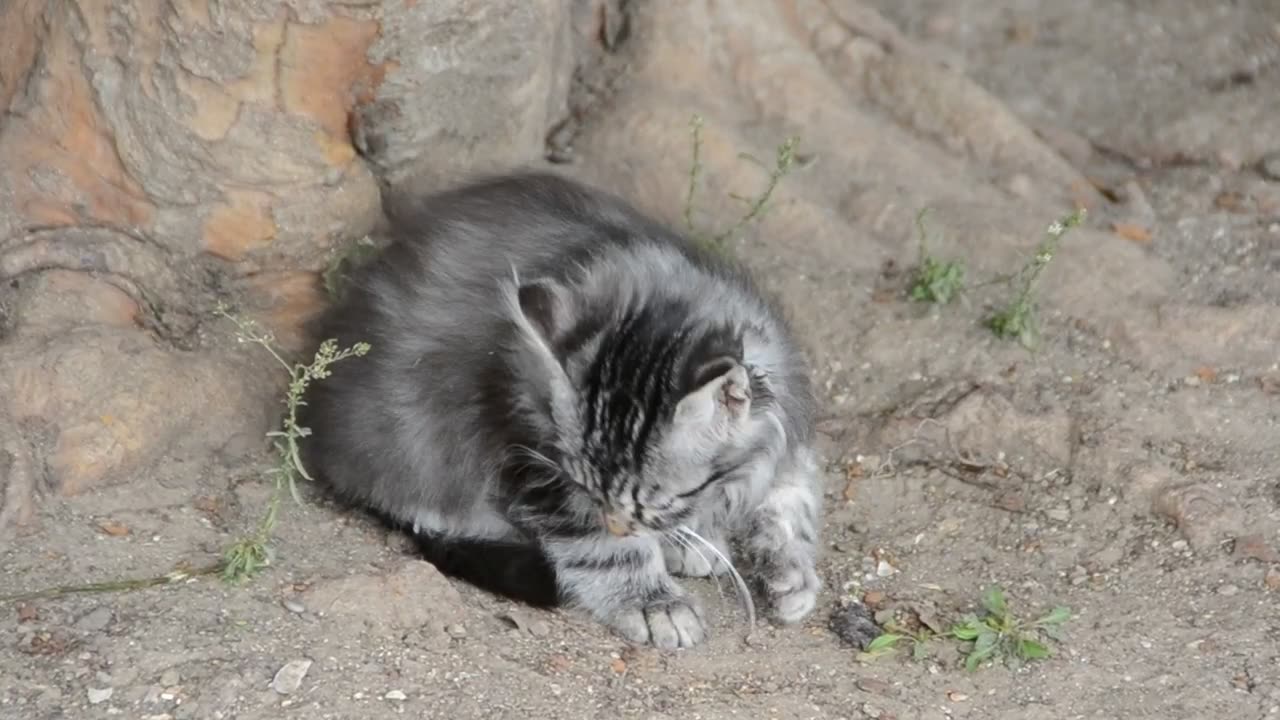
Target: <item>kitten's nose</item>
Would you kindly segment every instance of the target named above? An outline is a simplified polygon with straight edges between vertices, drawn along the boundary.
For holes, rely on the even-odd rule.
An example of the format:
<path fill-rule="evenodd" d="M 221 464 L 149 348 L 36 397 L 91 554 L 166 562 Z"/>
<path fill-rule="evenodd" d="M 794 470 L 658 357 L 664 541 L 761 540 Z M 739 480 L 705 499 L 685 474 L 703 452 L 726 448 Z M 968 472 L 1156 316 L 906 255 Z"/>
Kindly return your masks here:
<path fill-rule="evenodd" d="M 634 530 L 634 525 L 631 520 L 616 513 L 607 513 L 604 517 L 605 526 L 609 533 L 619 537 L 624 537 L 632 534 Z"/>

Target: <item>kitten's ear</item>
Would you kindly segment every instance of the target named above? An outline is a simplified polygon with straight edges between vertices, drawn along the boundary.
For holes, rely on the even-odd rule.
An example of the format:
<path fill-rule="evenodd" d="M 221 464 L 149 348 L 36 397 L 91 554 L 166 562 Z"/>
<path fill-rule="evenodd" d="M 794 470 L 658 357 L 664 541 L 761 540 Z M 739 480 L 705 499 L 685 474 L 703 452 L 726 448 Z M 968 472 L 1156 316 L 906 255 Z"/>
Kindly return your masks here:
<path fill-rule="evenodd" d="M 556 340 L 568 330 L 574 319 L 573 307 L 569 292 L 564 286 L 550 279 L 540 279 L 520 285 L 517 290 L 518 307 L 521 313 L 550 349 Z"/>
<path fill-rule="evenodd" d="M 698 381 L 694 389 L 677 403 L 674 420 L 676 424 L 690 429 L 709 426 L 721 415 L 736 423 L 745 419 L 750 410 L 751 398 L 750 380 L 745 367 L 730 358 L 721 358 L 701 366 L 695 375 Z"/>

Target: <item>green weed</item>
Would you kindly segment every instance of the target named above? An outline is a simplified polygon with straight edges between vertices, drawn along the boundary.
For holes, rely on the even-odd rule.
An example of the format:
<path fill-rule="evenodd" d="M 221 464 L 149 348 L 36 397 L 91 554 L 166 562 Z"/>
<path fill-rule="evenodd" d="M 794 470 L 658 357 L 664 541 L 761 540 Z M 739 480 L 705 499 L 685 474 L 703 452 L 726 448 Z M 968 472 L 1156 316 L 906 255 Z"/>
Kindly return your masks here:
<path fill-rule="evenodd" d="M 280 429 L 269 432 L 276 452 L 277 465 L 267 472 L 274 477 L 275 484 L 266 509 L 255 530 L 230 546 L 224 554 L 223 578 L 229 582 L 243 582 L 271 563 L 272 555 L 270 543 L 277 521 L 283 495 L 287 491 L 297 504 L 302 502 L 297 487 L 298 478 L 312 480 L 301 460 L 299 442 L 311 433 L 309 429 L 298 425 L 298 411 L 305 403 L 304 396 L 312 382 L 325 379 L 331 374 L 330 366 L 347 358 L 368 354 L 370 345 L 362 342 L 340 350 L 335 339 L 329 339 L 322 343 L 309 364 L 287 362 L 273 345 L 274 339 L 270 333 L 262 331 L 255 322 L 237 317 L 221 305 L 215 312 L 237 325 L 237 341 L 258 344 L 289 373 L 290 380 L 284 399 L 286 411 Z"/>
<path fill-rule="evenodd" d="M 915 270 L 909 290 L 909 295 L 914 301 L 942 304 L 947 304 L 961 295 L 965 288 L 965 269 L 960 261 L 941 261 L 933 257 L 928 251 L 928 238 L 925 220 L 930 210 L 926 208 L 918 212 L 916 221 L 919 246 L 919 264 Z"/>
<path fill-rule="evenodd" d="M 1001 339 L 1017 339 L 1025 348 L 1032 349 L 1038 344 L 1039 338 L 1038 310 L 1034 292 L 1038 279 L 1055 256 L 1062 237 L 1068 230 L 1082 223 L 1086 210 L 1082 209 L 1051 224 L 1032 258 L 1016 273 L 1008 281 L 1016 287 L 1016 295 L 1004 308 L 987 318 L 986 325 Z"/>
<path fill-rule="evenodd" d="M 999 660 L 1007 667 L 1015 669 L 1031 661 L 1052 657 L 1052 651 L 1045 640 L 1061 641 L 1060 630 L 1071 617 L 1070 609 L 1062 606 L 1056 607 L 1043 616 L 1033 620 L 1021 620 L 1009 610 L 1004 591 L 999 587 L 991 587 L 982 596 L 982 614 L 967 615 L 945 632 L 935 632 L 926 627 L 913 631 L 890 624 L 884 633 L 871 642 L 860 655 L 860 660 L 869 661 L 893 653 L 904 643 L 910 643 L 912 658 L 919 660 L 928 657 L 930 642 L 960 642 L 966 669 L 972 671 L 988 660 Z"/>
<path fill-rule="evenodd" d="M 688 186 L 685 199 L 684 216 L 685 225 L 693 240 L 704 247 L 720 252 L 728 252 L 727 243 L 750 223 L 759 220 L 767 213 L 772 196 L 783 179 L 791 173 L 797 161 L 798 136 L 787 137 L 776 149 L 773 167 L 769 166 L 748 153 L 740 153 L 738 157 L 760 167 L 768 173 L 766 184 L 757 195 L 751 197 L 730 193 L 729 198 L 747 205 L 744 212 L 733 225 L 719 233 L 700 231 L 694 222 L 695 198 L 698 184 L 704 168 L 701 161 L 703 118 L 695 114 L 691 120 L 692 152 Z"/>

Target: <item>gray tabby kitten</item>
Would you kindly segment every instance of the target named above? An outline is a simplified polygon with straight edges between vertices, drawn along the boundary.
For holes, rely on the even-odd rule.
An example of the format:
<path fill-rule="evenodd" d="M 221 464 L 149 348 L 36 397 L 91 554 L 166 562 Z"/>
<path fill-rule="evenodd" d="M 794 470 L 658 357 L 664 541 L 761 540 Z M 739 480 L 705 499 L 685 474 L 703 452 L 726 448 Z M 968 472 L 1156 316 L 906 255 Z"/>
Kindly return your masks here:
<path fill-rule="evenodd" d="M 815 408 L 805 364 L 778 309 L 762 296 L 744 271 L 718 255 L 703 251 L 612 197 L 551 174 L 530 173 L 485 180 L 422 200 L 393 218 L 393 241 L 377 258 L 354 272 L 344 299 L 319 320 L 318 337 L 373 344 L 370 354 L 334 365 L 332 377 L 312 387 L 302 422 L 313 431 L 305 444 L 307 465 L 344 498 L 414 532 L 428 557 L 444 571 L 497 592 L 543 605 L 563 604 L 583 610 L 631 641 L 669 648 L 694 646 L 707 635 L 701 609 L 672 575 L 703 576 L 726 571 L 731 542 L 738 544 L 776 619 L 790 624 L 811 613 L 820 584 L 814 568 L 821 497 L 811 443 Z"/>

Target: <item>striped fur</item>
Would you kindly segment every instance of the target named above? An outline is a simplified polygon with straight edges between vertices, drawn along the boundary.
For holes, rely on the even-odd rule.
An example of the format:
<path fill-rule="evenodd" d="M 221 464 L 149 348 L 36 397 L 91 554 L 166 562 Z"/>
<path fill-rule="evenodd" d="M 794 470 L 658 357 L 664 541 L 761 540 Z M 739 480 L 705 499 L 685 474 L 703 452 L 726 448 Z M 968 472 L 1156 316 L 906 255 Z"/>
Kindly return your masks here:
<path fill-rule="evenodd" d="M 791 623 L 811 612 L 820 585 L 814 570 L 821 496 L 811 449 L 814 406 L 806 366 L 777 307 L 762 296 L 742 268 L 697 248 L 609 196 L 549 174 L 523 174 L 490 179 L 427 198 L 393 218 L 394 240 L 378 258 L 356 272 L 344 300 L 320 319 L 319 337 L 372 343 L 371 354 L 335 365 L 332 377 L 313 388 L 302 422 L 312 429 L 304 460 L 338 495 L 414 531 L 432 548 L 453 544 L 449 571 L 507 595 L 520 596 L 524 582 L 538 598 L 553 582 L 559 602 L 581 609 L 633 641 L 671 648 L 695 645 L 706 635 L 701 612 L 672 574 L 705 575 L 722 570 L 670 538 L 682 524 L 713 541 L 725 554 L 738 543 L 777 619 Z"/>

